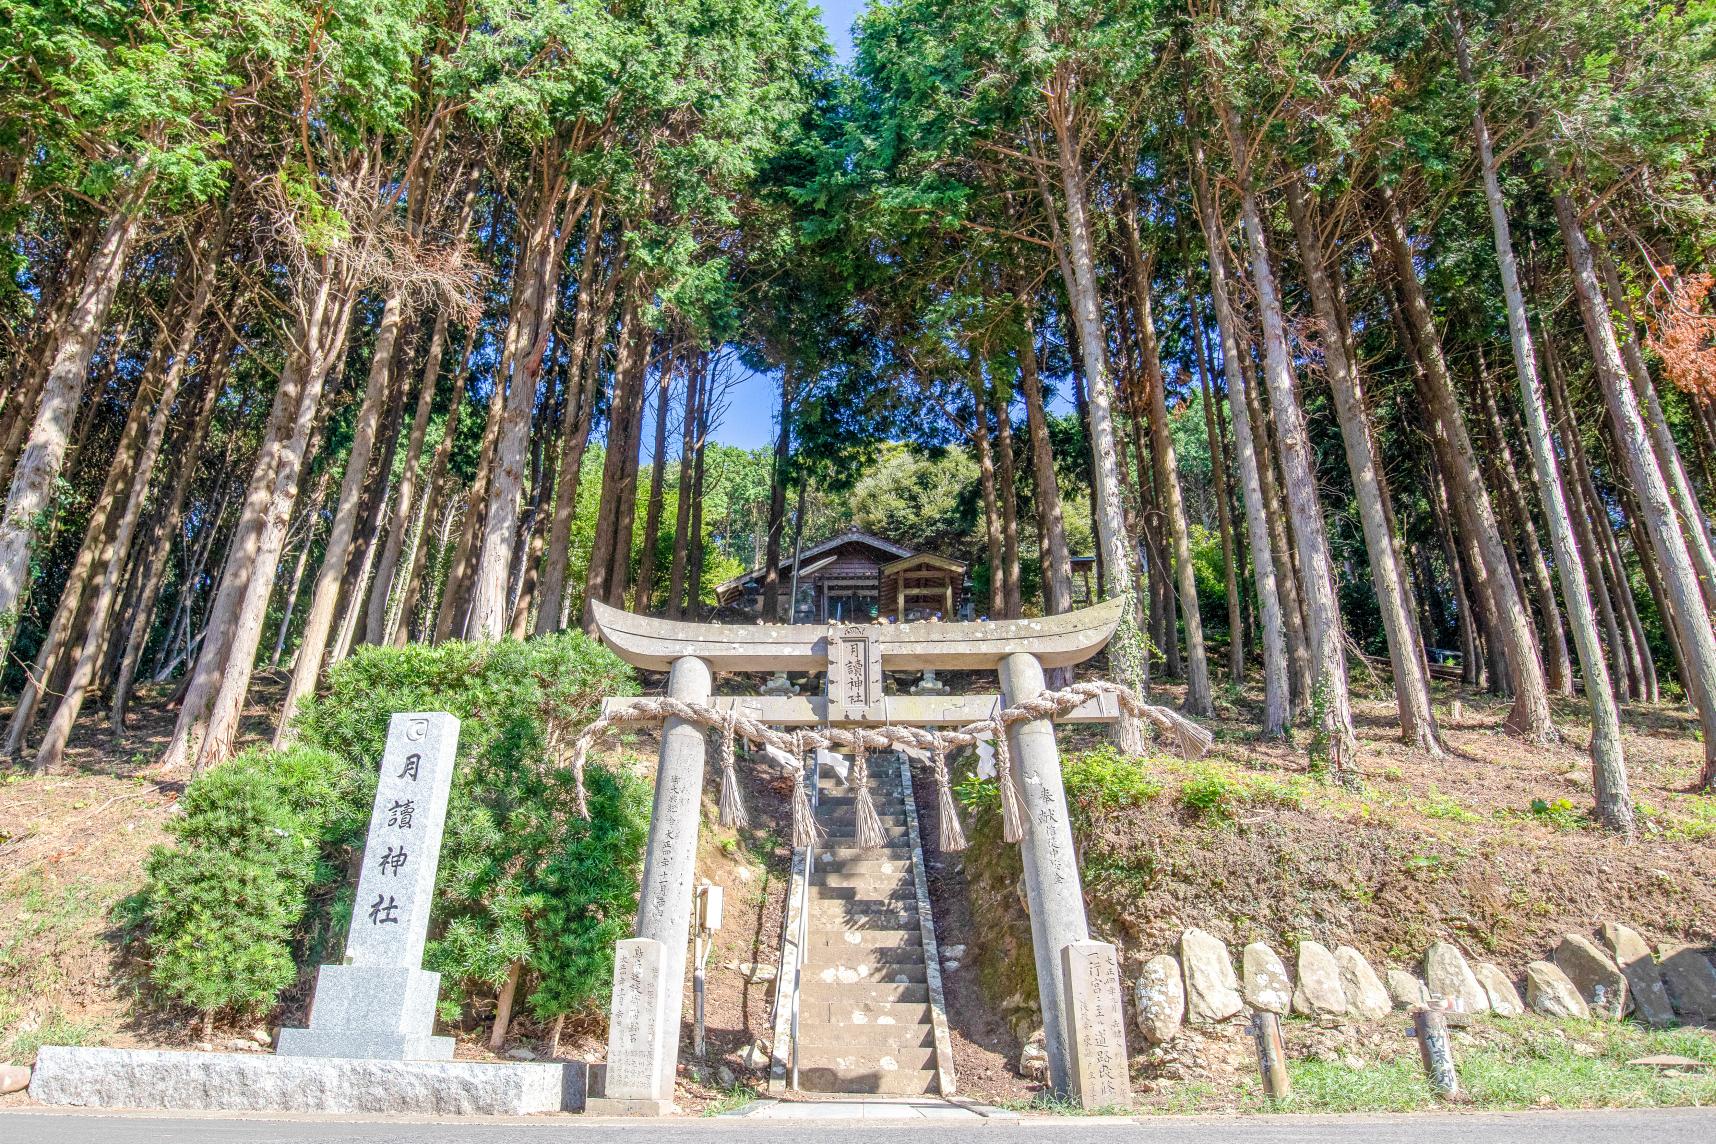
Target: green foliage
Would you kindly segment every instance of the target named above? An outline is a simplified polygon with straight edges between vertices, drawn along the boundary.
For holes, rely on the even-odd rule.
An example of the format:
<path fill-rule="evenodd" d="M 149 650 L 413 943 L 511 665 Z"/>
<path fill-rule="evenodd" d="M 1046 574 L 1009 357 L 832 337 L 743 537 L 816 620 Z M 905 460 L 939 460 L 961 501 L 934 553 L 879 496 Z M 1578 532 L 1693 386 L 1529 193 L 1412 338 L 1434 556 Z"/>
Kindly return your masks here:
<path fill-rule="evenodd" d="M 340 868 L 330 860 L 341 842 L 363 826 L 362 797 L 371 780 L 349 761 L 324 750 L 303 746 L 280 752 L 251 750 L 194 781 L 184 794 L 181 814 L 167 827 L 177 845 L 155 849 L 146 863 L 146 886 L 127 908 L 147 933 L 151 981 L 166 994 L 204 1012 L 227 1010 L 248 1013 L 270 1009 L 278 992 L 294 980 L 293 941 L 313 888 L 336 877 Z"/>
<path fill-rule="evenodd" d="M 631 672 L 616 656 L 578 631 L 528 641 L 361 649 L 330 672 L 327 692 L 304 706 L 296 725 L 301 745 L 283 752 L 251 751 L 193 781 L 172 829 L 177 844 L 150 857 L 147 886 L 130 908 L 146 937 L 153 981 L 169 996 L 201 1009 L 266 1010 L 280 991 L 313 965 L 348 917 L 350 893 L 340 888 L 364 838 L 375 773 L 394 711 L 446 710 L 461 718 L 459 753 L 441 855 L 426 967 L 443 974 L 442 1012 L 449 1019 L 504 978 L 512 961 L 522 960 L 531 970 L 528 1004 L 542 1016 L 590 1010 L 606 998 L 614 941 L 630 929 L 649 812 L 649 786 L 632 773 L 593 765 L 588 774 L 591 820 L 577 817 L 572 776 L 547 749 L 544 730 L 550 717 L 589 722 L 602 695 L 636 693 Z"/>
<path fill-rule="evenodd" d="M 1537 797 L 1530 805 L 1530 814 L 1536 820 L 1562 830 L 1580 830 L 1594 825 L 1591 818 L 1577 807 L 1569 798 L 1559 798 L 1548 800 Z"/>
<path fill-rule="evenodd" d="M 1182 782 L 1178 797 L 1180 805 L 1190 813 L 1207 821 L 1230 821 L 1244 797 L 1244 787 L 1227 773 L 1212 766 L 1204 765 L 1196 768 L 1192 774 Z"/>
<path fill-rule="evenodd" d="M 1063 780 L 1068 799 L 1088 812 L 1140 806 L 1157 798 L 1165 788 L 1163 782 L 1151 774 L 1142 761 L 1122 755 L 1113 744 L 1106 742 L 1092 749 L 1068 754 L 1062 761 Z"/>

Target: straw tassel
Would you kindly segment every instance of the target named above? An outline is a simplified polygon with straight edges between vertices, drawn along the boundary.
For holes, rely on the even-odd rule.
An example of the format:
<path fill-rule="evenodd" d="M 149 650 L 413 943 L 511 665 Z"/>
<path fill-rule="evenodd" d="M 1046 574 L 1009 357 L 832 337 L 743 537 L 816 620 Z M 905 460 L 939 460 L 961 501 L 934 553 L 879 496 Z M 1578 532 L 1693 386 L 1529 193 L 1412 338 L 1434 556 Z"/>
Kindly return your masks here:
<path fill-rule="evenodd" d="M 821 845 L 822 831 L 814 818 L 809 796 L 809 785 L 813 780 L 814 770 L 805 761 L 807 753 L 803 733 L 794 733 L 794 753 L 799 761 L 799 768 L 794 777 L 791 801 L 792 827 L 792 844 L 795 849 L 808 849 Z"/>
<path fill-rule="evenodd" d="M 857 847 L 864 849 L 874 849 L 882 846 L 884 839 L 881 825 L 868 784 L 867 750 L 863 740 L 863 731 L 856 730 L 854 736 L 854 755 L 850 783 L 855 789 L 855 839 Z"/>
<path fill-rule="evenodd" d="M 951 788 L 945 749 L 941 738 L 937 736 L 932 752 L 932 763 L 938 796 L 938 849 L 943 852 L 958 852 L 967 849 L 967 840 L 958 816 L 956 802 Z"/>
<path fill-rule="evenodd" d="M 1019 843 L 1023 837 L 1023 810 L 1018 792 L 1013 781 L 1010 751 L 1005 727 L 998 722 L 993 723 L 998 787 L 999 785 L 1004 840 L 1009 843 Z"/>
<path fill-rule="evenodd" d="M 728 712 L 724 718 L 722 724 L 721 757 L 722 774 L 719 799 L 719 823 L 726 827 L 742 827 L 748 825 L 748 815 L 740 793 L 736 771 L 735 752 L 735 727 L 737 720 L 737 712 Z"/>

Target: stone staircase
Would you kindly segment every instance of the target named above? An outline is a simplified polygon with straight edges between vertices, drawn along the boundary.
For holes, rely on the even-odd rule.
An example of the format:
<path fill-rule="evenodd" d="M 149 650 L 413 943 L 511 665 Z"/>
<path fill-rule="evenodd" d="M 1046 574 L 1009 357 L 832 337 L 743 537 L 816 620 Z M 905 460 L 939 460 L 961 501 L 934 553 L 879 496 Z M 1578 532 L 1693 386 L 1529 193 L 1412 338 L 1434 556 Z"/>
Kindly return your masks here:
<path fill-rule="evenodd" d="M 827 837 L 815 857 L 801 903 L 807 916 L 795 1041 L 797 1090 L 805 1092 L 911 1095 L 952 1092 L 952 1059 L 946 1028 L 939 967 L 909 770 L 894 753 L 872 755 L 868 783 L 886 837 L 882 849 L 857 849 L 855 792 L 827 769 L 819 778 L 817 820 Z"/>

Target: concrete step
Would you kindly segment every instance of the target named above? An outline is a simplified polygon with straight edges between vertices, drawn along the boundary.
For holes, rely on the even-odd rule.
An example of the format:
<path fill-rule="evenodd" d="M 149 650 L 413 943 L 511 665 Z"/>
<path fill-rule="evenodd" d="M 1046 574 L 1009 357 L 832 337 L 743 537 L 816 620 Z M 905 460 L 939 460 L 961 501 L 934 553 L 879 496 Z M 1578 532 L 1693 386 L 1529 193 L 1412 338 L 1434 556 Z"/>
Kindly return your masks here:
<path fill-rule="evenodd" d="M 875 892 L 870 896 L 881 897 L 898 892 L 903 887 L 913 887 L 915 893 L 915 882 L 911 869 L 888 871 L 862 871 L 850 873 L 836 870 L 817 870 L 812 874 L 811 885 L 817 887 L 845 887 Z"/>
<path fill-rule="evenodd" d="M 917 1004 L 927 1004 L 929 1000 L 928 985 L 922 982 L 910 983 L 859 982 L 842 984 L 834 981 L 822 981 L 819 977 L 806 974 L 801 996 L 806 1004 L 835 1003 L 843 1005 L 865 1002 L 879 1002 Z"/>
<path fill-rule="evenodd" d="M 905 1050 L 902 1055 L 887 1054 L 873 1057 L 863 1054 L 811 1058 L 801 1057 L 798 1063 L 799 1084 L 806 1091 L 881 1094 L 927 1094 L 935 1091 L 936 1075 L 933 1066 L 907 1064 L 926 1056 L 933 1061 L 933 1051 Z"/>
<path fill-rule="evenodd" d="M 911 1025 L 889 1024 L 804 1025 L 801 1020 L 800 1039 L 801 1060 L 804 1054 L 829 1055 L 846 1055 L 852 1051 L 910 1050 L 934 1048 L 934 1028 L 928 1023 Z"/>
<path fill-rule="evenodd" d="M 819 797 L 817 808 L 819 815 L 841 812 L 854 812 L 857 804 L 856 796 L 836 796 Z M 880 796 L 872 793 L 872 806 L 880 813 L 905 814 L 907 809 L 903 797 L 898 795 Z"/>
<path fill-rule="evenodd" d="M 834 985 L 856 985 L 862 983 L 896 985 L 920 984 L 926 982 L 926 970 L 923 963 L 907 964 L 864 958 L 843 961 L 807 962 L 803 970 L 804 980 Z"/>
<path fill-rule="evenodd" d="M 813 951 L 825 947 L 845 949 L 900 949 L 921 960 L 923 956 L 921 929 L 913 928 L 881 929 L 877 928 L 863 929 L 819 928 L 814 925 L 806 943 Z"/>
<path fill-rule="evenodd" d="M 921 946 L 890 945 L 866 946 L 842 942 L 837 944 L 812 945 L 806 950 L 807 956 L 806 965 L 819 968 L 831 965 L 858 965 L 862 964 L 923 967 L 924 954 Z"/>
<path fill-rule="evenodd" d="M 837 908 L 842 903 L 822 903 L 812 909 L 809 928 L 810 934 L 875 931 L 893 931 L 901 929 L 913 929 L 921 925 L 916 911 L 896 909 L 864 911 L 844 910 Z"/>
<path fill-rule="evenodd" d="M 886 846 L 872 849 L 853 847 L 825 848 L 817 853 L 816 862 L 820 866 L 835 862 L 851 860 L 876 860 L 909 861 L 913 858 L 912 848 L 905 846 Z"/>
<path fill-rule="evenodd" d="M 928 1003 L 889 1002 L 884 1001 L 840 1001 L 805 1003 L 801 1006 L 801 1029 L 812 1025 L 837 1027 L 877 1025 L 885 1027 L 897 1026 L 930 1028 L 931 1008 Z"/>
<path fill-rule="evenodd" d="M 909 873 L 911 869 L 911 858 L 849 858 L 826 861 L 819 860 L 815 867 L 815 872 L 842 873 L 854 874 L 859 873 L 890 874 Z"/>

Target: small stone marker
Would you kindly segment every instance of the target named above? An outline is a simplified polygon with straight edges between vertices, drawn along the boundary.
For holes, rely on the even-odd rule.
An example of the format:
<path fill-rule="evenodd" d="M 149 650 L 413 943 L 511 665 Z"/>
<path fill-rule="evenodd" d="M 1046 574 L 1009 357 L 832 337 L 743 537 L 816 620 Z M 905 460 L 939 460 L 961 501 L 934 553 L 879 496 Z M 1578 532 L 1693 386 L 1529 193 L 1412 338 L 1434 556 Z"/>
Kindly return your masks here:
<path fill-rule="evenodd" d="M 1368 962 L 1356 948 L 1343 945 L 1336 948 L 1334 955 L 1340 969 L 1341 981 L 1351 1014 L 1365 1020 L 1377 1020 L 1387 1016 L 1392 1009 L 1392 999 L 1385 985 Z"/>
<path fill-rule="evenodd" d="M 1548 961 L 1533 961 L 1526 967 L 1526 1004 L 1533 1012 L 1552 1017 L 1586 1019 L 1590 1016 L 1589 1008 L 1574 984 L 1558 966 Z"/>
<path fill-rule="evenodd" d="M 1430 994 L 1447 998 L 1452 1009 L 1457 1012 L 1471 1014 L 1487 1011 L 1489 1004 L 1487 995 L 1471 970 L 1464 956 L 1456 946 L 1446 942 L 1434 942 L 1426 951 L 1424 966 L 1426 984 Z"/>
<path fill-rule="evenodd" d="M 1695 946 L 1664 944 L 1657 947 L 1657 957 L 1664 984 L 1677 1015 L 1689 1022 L 1700 1022 L 1716 1018 L 1716 971 L 1702 950 Z"/>
<path fill-rule="evenodd" d="M 1637 1016 L 1646 1023 L 1658 1027 L 1674 1024 L 1675 1016 L 1658 967 L 1649 947 L 1638 933 L 1627 926 L 1616 923 L 1604 923 L 1599 931 L 1602 943 L 1625 975 Z"/>
<path fill-rule="evenodd" d="M 1068 1026 L 1073 1091 L 1084 1109 L 1128 1107 L 1132 1104 L 1117 953 L 1112 944 L 1088 940 L 1070 943 L 1062 948 L 1062 965 L 1066 988 L 1065 1018 Z"/>
<path fill-rule="evenodd" d="M 1342 984 L 1340 968 L 1332 953 L 1319 942 L 1307 940 L 1300 943 L 1297 953 L 1297 982 L 1293 995 L 1293 1011 L 1301 1015 L 1316 1018 L 1341 1016 L 1348 1012 L 1348 1001 Z"/>
<path fill-rule="evenodd" d="M 1384 974 L 1385 985 L 1395 1009 L 1410 1010 L 1428 1003 L 1428 991 L 1423 982 L 1411 973 L 1397 968 L 1388 968 Z"/>
<path fill-rule="evenodd" d="M 1157 955 L 1145 963 L 1135 987 L 1139 1025 L 1146 1039 L 1153 1044 L 1165 1044 L 1179 1034 L 1185 1016 L 1186 1004 L 1183 978 L 1178 960 L 1169 955 Z"/>
<path fill-rule="evenodd" d="M 389 727 L 343 963 L 323 966 L 317 976 L 309 1029 L 281 1029 L 278 1053 L 288 1056 L 402 1060 L 449 1060 L 453 1053 L 453 1039 L 431 1035 L 440 976 L 421 967 L 459 732 L 459 720 L 447 713 L 393 714 Z"/>
<path fill-rule="evenodd" d="M 665 949 L 659 940 L 635 937 L 617 942 L 614 979 L 615 1004 L 611 1008 L 605 1088 L 601 1096 L 610 1101 L 646 1101 L 659 1098 L 665 1053 L 677 1047 L 678 1013 L 670 1023 L 663 965 Z"/>
<path fill-rule="evenodd" d="M 1509 1018 L 1524 1014 L 1524 1006 L 1515 987 L 1505 971 L 1495 964 L 1485 962 L 1473 966 L 1474 974 L 1487 994 L 1492 1013 L 1498 1017 Z"/>
<path fill-rule="evenodd" d="M 1616 964 L 1588 938 L 1578 934 L 1565 934 L 1555 948 L 1552 958 L 1577 988 L 1595 1017 L 1619 1020 L 1630 1008 L 1626 979 Z"/>
<path fill-rule="evenodd" d="M 1266 943 L 1254 942 L 1244 947 L 1242 954 L 1242 980 L 1244 1001 L 1254 1009 L 1284 1015 L 1289 1013 L 1292 1001 L 1292 988 L 1284 965 L 1279 956 Z"/>
<path fill-rule="evenodd" d="M 1206 932 L 1194 927 L 1183 931 L 1180 941 L 1180 958 L 1185 980 L 1188 1022 L 1192 1024 L 1213 1024 L 1238 1015 L 1245 1008 L 1226 943 Z"/>

